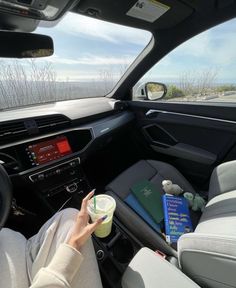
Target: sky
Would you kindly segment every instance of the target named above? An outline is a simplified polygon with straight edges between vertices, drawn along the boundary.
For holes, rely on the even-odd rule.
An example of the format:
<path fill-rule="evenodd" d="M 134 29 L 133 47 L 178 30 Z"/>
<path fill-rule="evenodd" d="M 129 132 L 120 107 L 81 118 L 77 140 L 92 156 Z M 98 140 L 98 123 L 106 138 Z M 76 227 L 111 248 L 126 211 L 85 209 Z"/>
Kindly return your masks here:
<path fill-rule="evenodd" d="M 144 79 L 149 79 L 167 82 L 176 82 L 184 75 L 191 75 L 193 78 L 207 71 L 211 71 L 216 74 L 216 82 L 221 83 L 236 83 L 236 39 L 235 35 L 236 29 L 236 19 L 234 19 L 229 21 L 208 30 L 194 37 L 182 44 L 166 56 L 149 71 L 144 77 Z"/>
<path fill-rule="evenodd" d="M 55 54 L 46 60 L 52 63 L 57 75 L 57 80 L 78 81 L 90 81 L 94 80 L 101 81 L 105 78 L 111 79 L 117 81 L 125 70 L 145 47 L 151 39 L 151 33 L 144 31 L 132 28 L 109 23 L 80 15 L 69 13 L 53 28 L 39 27 L 35 32 L 49 35 L 54 39 Z M 166 56 L 149 71 L 143 79 L 143 81 L 152 80 L 163 82 L 176 82 L 183 74 L 195 75 L 208 70 L 216 71 L 218 83 L 236 83 L 236 39 L 235 35 L 236 27 L 236 20 L 232 20 L 202 33 L 183 44 Z M 39 63 L 46 59 L 36 59 Z"/>
<path fill-rule="evenodd" d="M 54 41 L 54 55 L 46 60 L 53 62 L 59 79 L 69 78 L 72 81 L 101 80 L 104 74 L 111 74 L 118 80 L 122 74 L 141 52 L 151 39 L 151 33 L 149 32 L 109 23 L 73 13 L 68 13 L 55 27 L 49 28 L 39 27 L 35 32 L 50 35 Z"/>

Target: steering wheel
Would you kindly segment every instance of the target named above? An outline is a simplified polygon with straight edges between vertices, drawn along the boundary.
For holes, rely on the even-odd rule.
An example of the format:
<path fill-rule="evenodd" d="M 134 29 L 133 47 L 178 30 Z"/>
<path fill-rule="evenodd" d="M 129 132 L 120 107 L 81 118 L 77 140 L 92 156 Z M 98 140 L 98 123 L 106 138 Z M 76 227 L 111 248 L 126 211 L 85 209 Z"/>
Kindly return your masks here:
<path fill-rule="evenodd" d="M 10 211 L 12 199 L 12 184 L 10 179 L 6 171 L 2 165 L 0 163 L 0 230 L 4 225 L 7 219 L 8 215 Z"/>

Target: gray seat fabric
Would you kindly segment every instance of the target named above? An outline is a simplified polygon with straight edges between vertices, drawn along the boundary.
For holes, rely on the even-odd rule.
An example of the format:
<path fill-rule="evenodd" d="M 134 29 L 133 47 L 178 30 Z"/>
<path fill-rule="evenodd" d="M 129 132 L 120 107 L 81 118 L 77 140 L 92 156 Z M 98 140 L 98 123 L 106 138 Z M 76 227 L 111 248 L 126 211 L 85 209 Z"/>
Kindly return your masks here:
<path fill-rule="evenodd" d="M 117 177 L 110 183 L 107 185 L 106 189 L 115 193 L 122 199 L 124 199 L 128 196 L 130 192 L 130 188 L 139 182 L 143 180 L 148 180 L 155 184 L 161 193 L 164 193 L 162 187 L 162 181 L 166 179 L 170 179 L 174 183 L 178 184 L 180 186 L 186 191 L 196 193 L 191 185 L 178 170 L 171 165 L 163 162 L 151 160 L 141 160 L 126 170 Z"/>
<path fill-rule="evenodd" d="M 207 204 L 199 223 L 194 232 L 181 236 L 178 242 L 179 262 L 184 273 L 185 273 L 203 287 L 217 288 L 226 287 L 236 287 L 236 204 L 236 182 L 233 176 L 234 171 L 236 171 L 236 160 L 219 166 L 213 172 L 210 183 L 210 200 Z"/>
<path fill-rule="evenodd" d="M 236 287 L 236 183 L 236 161 L 231 161 L 216 167 L 211 176 L 209 191 L 209 200 L 194 233 L 190 233 L 182 235 L 178 242 L 178 257 L 181 270 L 202 287 L 211 288 L 217 288 Z M 117 199 L 117 215 L 126 226 L 145 243 L 145 238 L 147 245 L 151 244 L 153 248 L 157 248 L 166 253 L 171 254 L 165 241 L 159 236 L 136 214 L 122 201 L 130 192 L 130 188 L 139 181 L 147 179 L 154 183 L 162 192 L 161 183 L 163 179 L 169 179 L 183 187 L 185 191 L 195 192 L 192 187 L 182 175 L 172 166 L 162 162 L 149 160 L 146 161 L 142 160 L 124 172 L 111 183 L 107 187 L 112 190 L 111 195 Z"/>
<path fill-rule="evenodd" d="M 135 256 L 130 263 L 125 272 L 122 278 L 122 287 L 125 288 L 188 288 L 201 288 L 178 269 L 167 261 L 162 258 L 158 256 L 151 250 L 147 248 L 142 248 Z"/>
<path fill-rule="evenodd" d="M 236 175 L 235 177 L 236 171 L 236 161 L 231 161 L 222 164 L 216 167 L 213 172 L 210 180 L 209 193 L 209 200 L 216 196 L 236 189 Z"/>
<path fill-rule="evenodd" d="M 143 180 L 148 180 L 155 184 L 160 193 L 164 193 L 162 189 L 162 181 L 165 179 L 170 179 L 182 187 L 186 191 L 195 193 L 194 189 L 188 181 L 183 177 L 179 171 L 169 164 L 163 162 L 151 160 L 141 160 L 129 168 L 112 181 L 106 188 L 108 194 L 115 198 L 117 203 L 117 207 L 115 213 L 122 223 L 124 223 L 129 230 L 145 244 L 145 245 L 154 249 L 158 249 L 169 255 L 177 256 L 176 251 L 169 246 L 163 238 L 163 236 L 158 234 L 127 205 L 124 200 L 131 192 L 131 187 L 139 182 Z"/>

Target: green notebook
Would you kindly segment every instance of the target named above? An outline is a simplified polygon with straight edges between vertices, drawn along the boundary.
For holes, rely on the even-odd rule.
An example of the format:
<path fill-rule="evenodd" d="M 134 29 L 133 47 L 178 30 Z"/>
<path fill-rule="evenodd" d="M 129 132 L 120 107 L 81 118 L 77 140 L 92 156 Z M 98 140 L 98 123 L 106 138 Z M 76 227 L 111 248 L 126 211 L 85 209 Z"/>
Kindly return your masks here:
<path fill-rule="evenodd" d="M 147 180 L 138 183 L 131 188 L 133 195 L 137 198 L 139 202 L 143 207 L 152 217 L 155 222 L 159 224 L 164 218 L 163 208 L 162 203 L 162 197 L 160 193 L 157 189 L 154 184 Z"/>

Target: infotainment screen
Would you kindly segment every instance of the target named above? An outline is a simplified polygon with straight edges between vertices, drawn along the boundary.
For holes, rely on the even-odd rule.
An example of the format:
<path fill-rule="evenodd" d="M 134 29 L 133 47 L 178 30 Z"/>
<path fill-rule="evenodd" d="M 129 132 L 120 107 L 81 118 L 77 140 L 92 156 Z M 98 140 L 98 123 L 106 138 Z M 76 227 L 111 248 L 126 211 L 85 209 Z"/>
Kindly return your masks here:
<path fill-rule="evenodd" d="M 61 136 L 50 140 L 30 145 L 26 148 L 26 151 L 32 164 L 32 166 L 37 166 L 41 164 L 44 164 L 49 162 L 60 158 L 64 156 L 72 153 L 72 151 L 69 143 L 67 138 L 65 136 Z"/>

